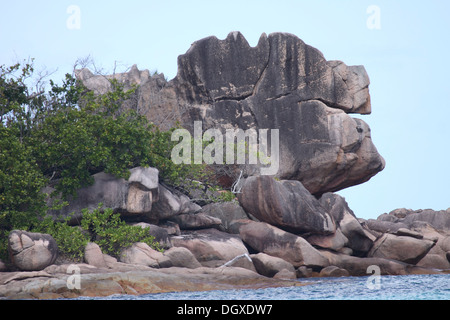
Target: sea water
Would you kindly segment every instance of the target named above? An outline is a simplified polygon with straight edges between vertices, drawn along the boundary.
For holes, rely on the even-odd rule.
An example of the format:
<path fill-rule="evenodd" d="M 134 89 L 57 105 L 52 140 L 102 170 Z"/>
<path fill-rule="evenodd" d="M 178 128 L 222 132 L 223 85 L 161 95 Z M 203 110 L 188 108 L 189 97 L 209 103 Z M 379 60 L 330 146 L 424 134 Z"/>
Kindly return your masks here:
<path fill-rule="evenodd" d="M 246 290 L 221 290 L 198 292 L 178 292 L 154 294 L 147 294 L 135 296 L 129 295 L 117 295 L 108 297 L 105 299 L 138 300 L 450 300 L 450 274 L 444 275 L 419 275 L 397 276 L 381 276 L 375 287 L 371 281 L 370 277 L 313 278 L 297 280 L 305 286 L 286 287 Z"/>

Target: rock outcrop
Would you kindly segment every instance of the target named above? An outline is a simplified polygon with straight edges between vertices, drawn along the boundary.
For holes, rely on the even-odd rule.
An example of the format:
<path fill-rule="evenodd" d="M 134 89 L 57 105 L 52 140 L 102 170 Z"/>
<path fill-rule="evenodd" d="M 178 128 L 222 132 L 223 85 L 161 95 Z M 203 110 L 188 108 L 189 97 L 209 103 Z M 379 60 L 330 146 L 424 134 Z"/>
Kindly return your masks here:
<path fill-rule="evenodd" d="M 124 83 L 135 83 L 140 85 L 135 98 L 133 108 L 145 115 L 148 119 L 164 128 L 172 127 L 177 120 L 184 127 L 193 132 L 194 121 L 202 121 L 203 131 L 212 128 L 221 130 L 232 129 L 247 129 L 279 129 L 279 169 L 276 175 L 280 179 L 300 181 L 310 193 L 319 196 L 326 192 L 335 191 L 367 181 L 384 168 L 384 160 L 378 153 L 371 139 L 369 126 L 362 120 L 350 117 L 348 113 L 370 114 L 371 110 L 369 90 L 369 78 L 363 66 L 348 66 L 340 61 L 327 61 L 320 51 L 306 44 L 295 35 L 284 33 L 263 34 L 255 47 L 251 47 L 240 32 L 232 32 L 225 40 L 209 37 L 196 41 L 186 53 L 178 57 L 178 72 L 175 78 L 167 82 L 158 75 L 150 77 L 148 73 L 137 70 L 136 65 L 127 73 L 113 75 Z M 106 81 L 84 69 L 77 72 L 77 76 L 89 88 L 101 93 Z M 240 166 L 249 174 L 258 173 L 260 166 Z"/>
<path fill-rule="evenodd" d="M 242 207 L 248 212 L 261 221 L 289 230 L 296 232 L 323 234 L 333 234 L 335 231 L 335 225 L 333 220 L 321 205 L 319 201 L 307 191 L 299 181 L 289 181 L 285 180 L 279 182 L 268 176 L 259 176 L 257 177 L 249 177 L 245 182 L 238 196 L 239 201 Z"/>
<path fill-rule="evenodd" d="M 48 213 L 56 217 L 74 212 L 71 222 L 75 227 L 82 217 L 82 209 L 96 210 L 100 202 L 122 215 L 129 222 L 146 228 L 164 246 L 164 253 L 154 250 L 144 243 L 136 243 L 122 250 L 118 258 L 103 254 L 98 244 L 90 243 L 85 247 L 84 264 L 55 264 L 57 245 L 50 236 L 15 230 L 8 236 L 11 261 L 16 268 L 27 272 L 3 272 L 8 267 L 0 261 L 0 297 L 37 298 L 74 297 L 81 295 L 137 294 L 178 290 L 206 290 L 252 286 L 293 285 L 288 281 L 274 280 L 316 276 L 365 276 L 375 265 L 383 274 L 396 275 L 450 272 L 450 210 L 444 211 L 398 209 L 371 220 L 358 219 L 343 197 L 332 192 L 367 181 L 384 168 L 384 162 L 372 142 L 368 125 L 362 120 L 349 117 L 351 113 L 370 114 L 369 77 L 363 66 L 348 66 L 339 61 L 327 61 L 320 51 L 306 44 L 294 35 L 282 33 L 263 34 L 255 47 L 251 47 L 239 32 L 233 32 L 223 41 L 212 36 L 195 42 L 187 52 L 178 58 L 178 75 L 168 83 L 162 75 L 150 76 L 149 71 L 139 71 L 135 65 L 126 73 L 103 77 L 96 76 L 86 69 L 77 71 L 77 78 L 96 93 L 103 93 L 110 89 L 108 78 L 116 78 L 128 88 L 135 84 L 140 84 L 132 100 L 126 102 L 123 108 L 134 108 L 162 128 L 170 127 L 177 120 L 191 132 L 195 121 L 202 121 L 202 129 L 279 130 L 279 171 L 273 175 L 260 175 L 259 171 L 265 164 L 236 166 L 231 169 L 246 172 L 239 183 L 238 199 L 228 203 L 196 203 L 189 197 L 160 182 L 157 168 L 131 168 L 129 178 L 124 180 L 102 172 L 93 175 L 94 185 L 78 190 L 78 197 L 69 200 L 69 205 L 61 210 Z M 71 290 L 67 284 L 72 266 L 82 274 L 82 289 Z"/>
<path fill-rule="evenodd" d="M 52 236 L 46 234 L 27 232 L 18 230 L 14 230 L 10 232 L 8 239 L 8 245 L 11 261 L 14 266 L 24 271 L 39 271 L 54 263 L 58 254 L 58 248 L 56 243 Z"/>
<path fill-rule="evenodd" d="M 318 268 L 323 268 L 329 264 L 327 259 L 320 254 L 320 252 L 310 245 L 304 238 L 282 230 L 278 228 L 263 222 L 258 222 L 250 221 L 239 228 L 241 239 L 256 251 L 265 253 L 269 255 L 284 259 L 296 267 L 303 266 Z"/>

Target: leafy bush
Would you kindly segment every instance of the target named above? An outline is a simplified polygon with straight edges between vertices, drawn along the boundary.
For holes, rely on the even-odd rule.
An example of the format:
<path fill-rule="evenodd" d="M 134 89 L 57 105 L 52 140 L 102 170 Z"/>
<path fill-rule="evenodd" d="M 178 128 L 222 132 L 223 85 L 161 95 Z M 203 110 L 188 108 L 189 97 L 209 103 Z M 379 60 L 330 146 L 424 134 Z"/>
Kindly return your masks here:
<path fill-rule="evenodd" d="M 60 253 L 66 257 L 75 260 L 82 260 L 84 255 L 84 248 L 88 242 L 94 242 L 98 244 L 104 253 L 117 257 L 119 257 L 121 249 L 131 246 L 134 242 L 144 242 L 154 249 L 162 251 L 158 243 L 149 233 L 149 228 L 142 228 L 138 226 L 127 225 L 120 217 L 118 213 L 114 214 L 112 209 L 108 208 L 102 209 L 102 203 L 99 207 L 91 212 L 87 209 L 83 210 L 83 217 L 81 222 L 81 226 L 75 227 L 70 226 L 66 223 L 70 220 L 70 216 L 63 222 L 58 222 L 47 216 L 33 231 L 52 235 L 58 246 Z"/>
<path fill-rule="evenodd" d="M 120 249 L 128 247 L 137 242 L 143 242 L 147 244 L 155 250 L 162 251 L 158 242 L 155 241 L 154 237 L 149 234 L 149 228 L 142 228 L 139 226 L 135 226 L 127 225 L 124 221 L 120 219 L 120 214 L 114 214 L 112 209 L 107 208 L 101 211 L 101 203 L 98 208 L 91 212 L 84 210 L 81 225 L 82 229 L 89 232 L 90 236 L 90 241 L 95 242 L 99 245 L 103 252 L 117 257 L 120 253 Z"/>
<path fill-rule="evenodd" d="M 111 80 L 111 91 L 97 96 L 68 73 L 60 86 L 50 79 L 50 90 L 46 93 L 42 86 L 28 85 L 34 70 L 32 61 L 7 67 L 0 65 L 0 257 L 6 257 L 6 237 L 12 229 L 30 230 L 45 229 L 56 238 L 62 250 L 69 255 L 79 257 L 81 248 L 86 241 L 84 234 L 64 224 L 60 225 L 44 218 L 48 208 L 42 189 L 50 185 L 63 195 L 62 202 L 70 195 L 74 195 L 77 189 L 93 184 L 92 175 L 102 171 L 127 179 L 131 168 L 138 166 L 151 166 L 159 169 L 161 179 L 171 185 L 186 186 L 191 181 L 205 181 L 207 172 L 204 165 L 174 164 L 171 160 L 171 151 L 176 144 L 170 140 L 173 130 L 163 131 L 133 110 L 125 110 L 121 105 L 134 94 L 137 86 L 127 90 L 116 80 Z M 116 253 L 119 246 L 128 244 L 138 238 L 153 244 L 140 229 L 132 229 L 120 222 L 108 209 L 92 215 L 88 213 L 84 224 L 90 223 L 89 230 L 93 231 L 101 247 L 108 253 Z M 103 221 L 102 229 L 98 224 Z"/>

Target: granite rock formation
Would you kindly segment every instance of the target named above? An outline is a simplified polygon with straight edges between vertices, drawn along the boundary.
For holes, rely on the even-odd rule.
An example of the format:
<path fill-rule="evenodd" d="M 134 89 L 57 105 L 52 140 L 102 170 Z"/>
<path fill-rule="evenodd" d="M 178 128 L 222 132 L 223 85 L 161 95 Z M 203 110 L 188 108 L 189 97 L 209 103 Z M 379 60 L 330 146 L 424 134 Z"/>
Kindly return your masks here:
<path fill-rule="evenodd" d="M 150 76 L 148 72 L 138 70 L 135 65 L 128 73 L 112 75 L 126 84 L 140 84 L 135 96 L 127 107 L 132 107 L 163 128 L 168 128 L 178 121 L 187 129 L 193 131 L 194 121 L 202 121 L 203 131 L 212 128 L 221 130 L 232 129 L 248 130 L 279 129 L 279 168 L 275 176 L 281 179 L 300 181 L 311 194 L 318 196 L 365 182 L 384 168 L 385 163 L 372 142 L 369 127 L 363 120 L 350 117 L 349 113 L 370 114 L 371 110 L 369 90 L 369 78 L 363 66 L 348 66 L 340 61 L 327 61 L 320 51 L 306 44 L 295 35 L 284 33 L 262 34 L 256 47 L 251 47 L 240 32 L 232 32 L 222 41 L 213 36 L 196 41 L 186 53 L 178 57 L 178 72 L 176 77 L 168 82 L 160 75 Z M 106 85 L 105 77 L 93 75 L 88 69 L 77 71 L 77 76 L 88 88 L 101 93 Z M 260 164 L 247 169 L 247 174 L 259 174 Z"/>

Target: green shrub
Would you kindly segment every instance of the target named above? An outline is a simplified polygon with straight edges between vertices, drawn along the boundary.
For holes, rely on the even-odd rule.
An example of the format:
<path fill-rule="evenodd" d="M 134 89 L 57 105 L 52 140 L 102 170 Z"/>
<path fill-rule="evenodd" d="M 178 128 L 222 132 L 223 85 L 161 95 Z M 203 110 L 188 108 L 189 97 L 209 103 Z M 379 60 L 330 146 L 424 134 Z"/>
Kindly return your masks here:
<path fill-rule="evenodd" d="M 147 244 L 155 250 L 162 251 L 159 243 L 155 241 L 154 237 L 149 234 L 149 228 L 142 228 L 139 226 L 134 226 L 128 225 L 120 218 L 120 214 L 114 214 L 112 209 L 107 208 L 101 211 L 101 204 L 99 207 L 93 211 L 83 210 L 83 217 L 81 223 L 82 229 L 89 232 L 90 236 L 90 241 L 97 243 L 104 253 L 117 257 L 120 255 L 120 250 L 130 246 L 134 243 L 139 242 L 143 242 Z"/>
<path fill-rule="evenodd" d="M 85 246 L 89 242 L 94 242 L 98 244 L 104 253 L 111 255 L 115 257 L 119 257 L 121 249 L 131 246 L 134 242 L 142 242 L 146 243 L 155 250 L 162 251 L 161 247 L 149 233 L 149 228 L 142 228 L 138 226 L 127 225 L 120 217 L 118 213 L 114 214 L 112 209 L 108 208 L 102 209 L 100 203 L 99 207 L 91 212 L 87 209 L 83 210 L 83 217 L 81 221 L 81 225 L 73 227 L 68 225 L 69 217 L 64 222 L 58 222 L 47 216 L 33 231 L 50 234 L 56 240 L 60 254 L 72 260 L 79 261 L 83 260 Z"/>

